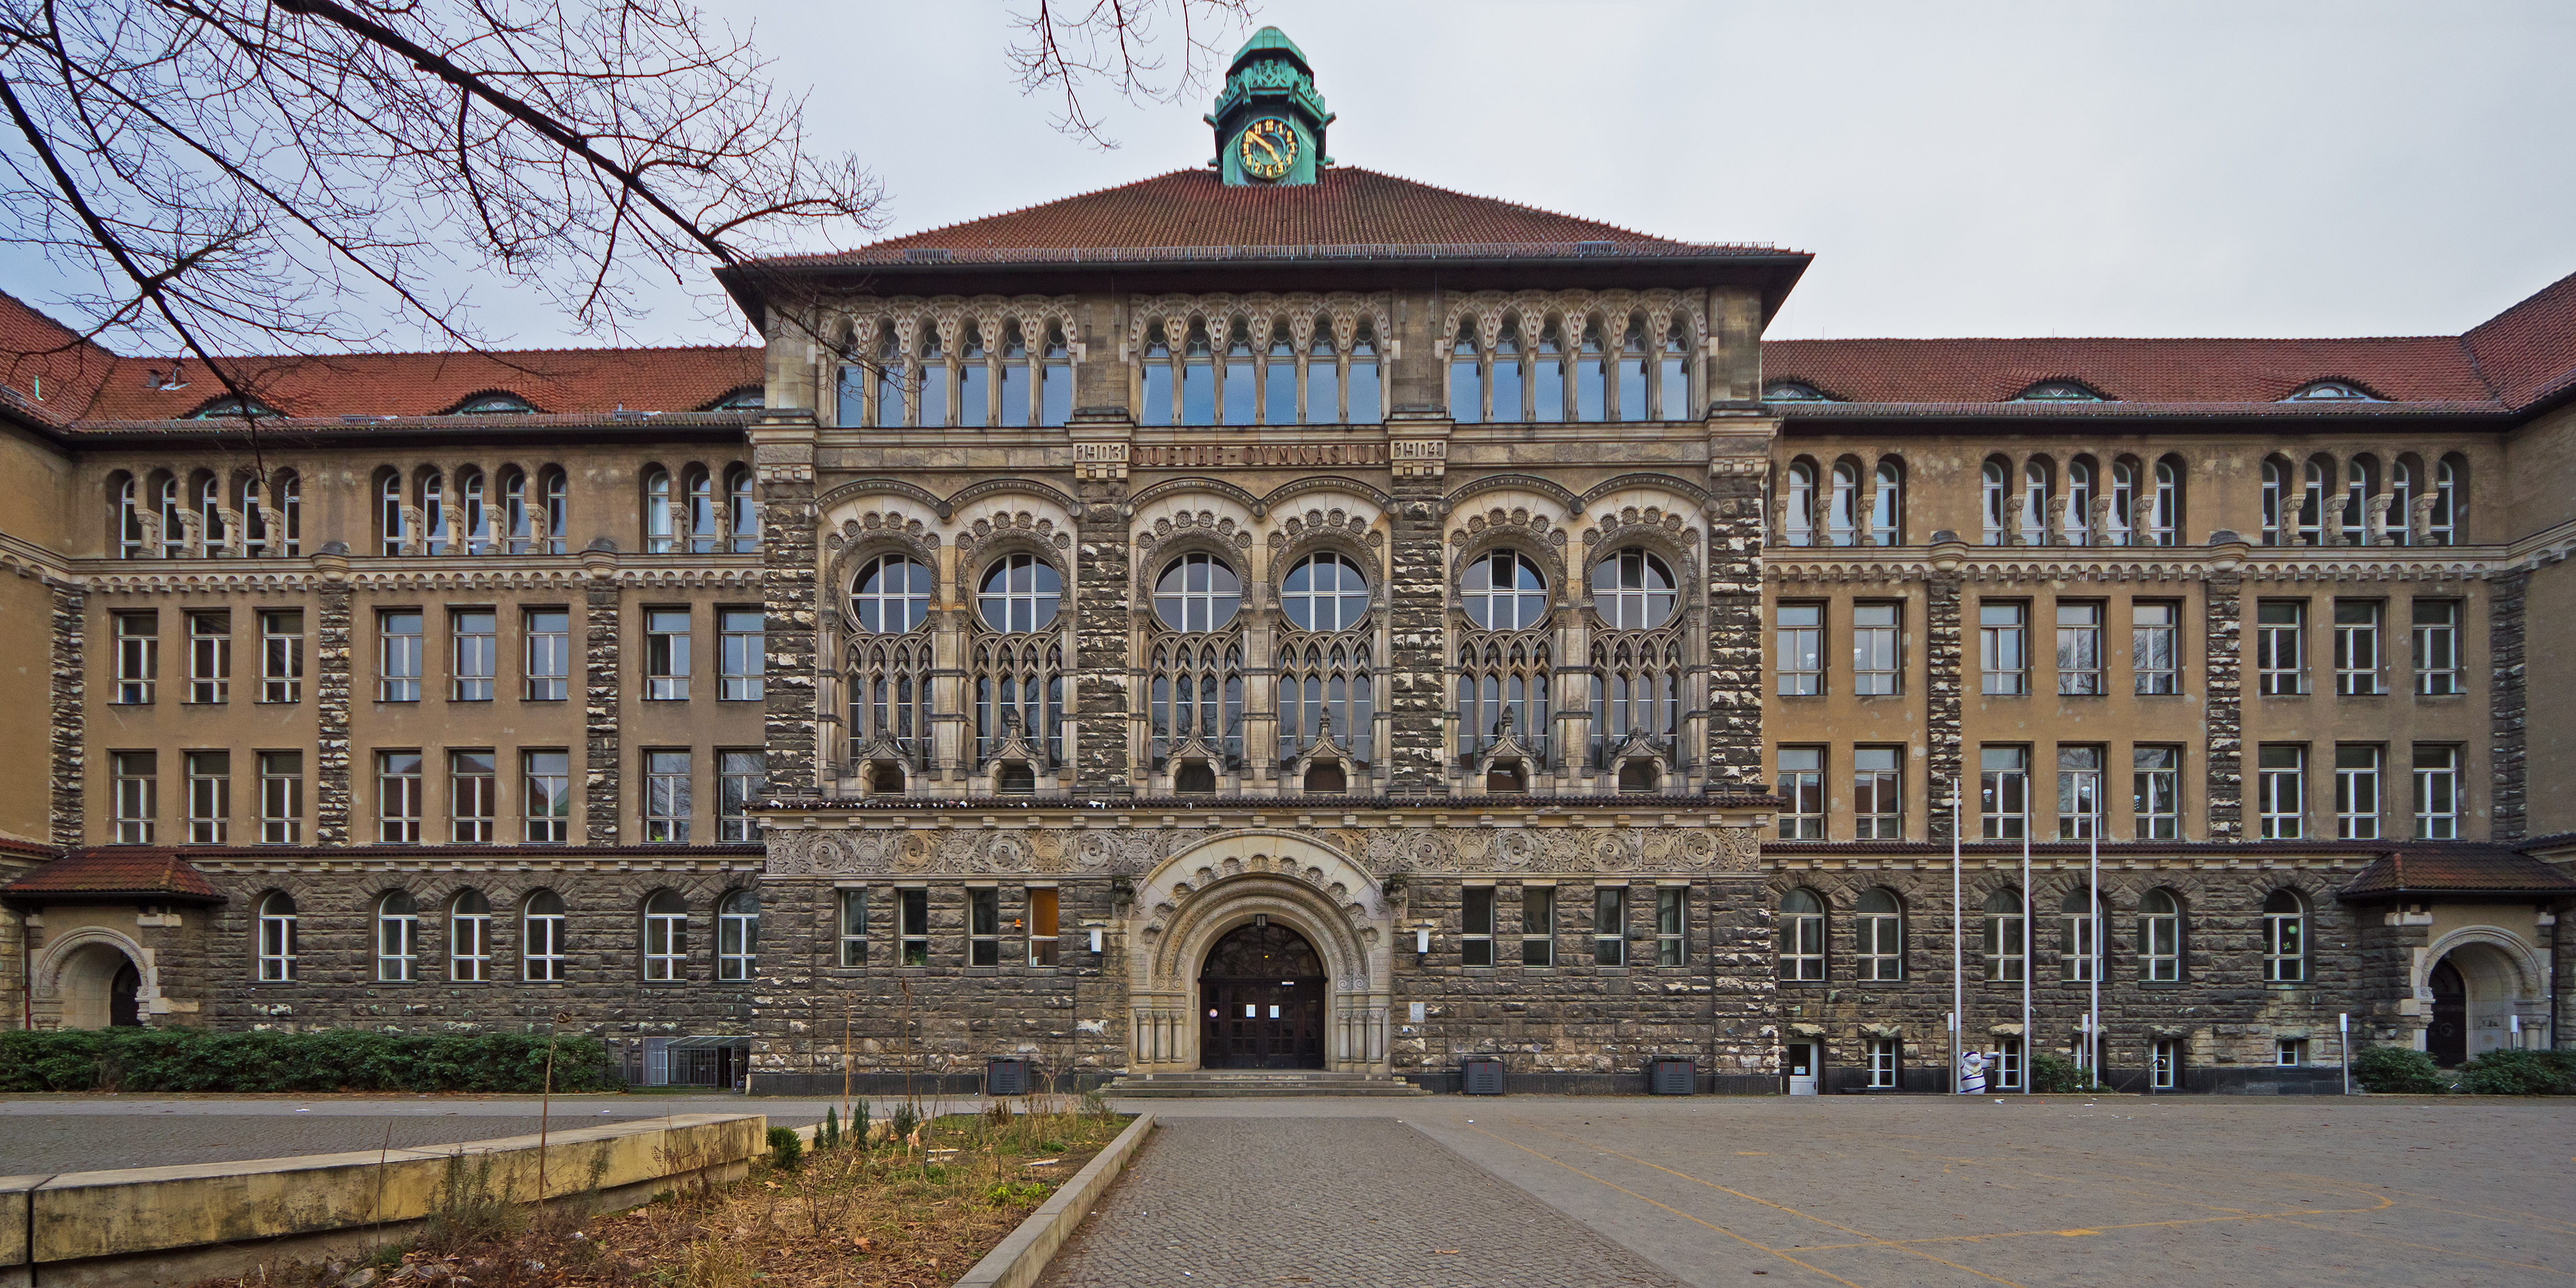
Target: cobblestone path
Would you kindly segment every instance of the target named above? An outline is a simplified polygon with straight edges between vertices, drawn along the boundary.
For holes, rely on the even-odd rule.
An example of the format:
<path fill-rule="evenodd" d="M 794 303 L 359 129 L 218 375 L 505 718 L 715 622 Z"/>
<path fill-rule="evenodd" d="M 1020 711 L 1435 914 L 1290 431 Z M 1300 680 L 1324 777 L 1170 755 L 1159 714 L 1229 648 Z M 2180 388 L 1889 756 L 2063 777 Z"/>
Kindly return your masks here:
<path fill-rule="evenodd" d="M 1482 1171 L 1401 1121 L 1381 1118 L 1167 1119 L 1052 1264 L 1043 1288 L 1244 1288 L 1296 1284 L 1417 1288 L 1632 1285 L 1668 1288 L 1677 1282 L 1647 1261 Z"/>

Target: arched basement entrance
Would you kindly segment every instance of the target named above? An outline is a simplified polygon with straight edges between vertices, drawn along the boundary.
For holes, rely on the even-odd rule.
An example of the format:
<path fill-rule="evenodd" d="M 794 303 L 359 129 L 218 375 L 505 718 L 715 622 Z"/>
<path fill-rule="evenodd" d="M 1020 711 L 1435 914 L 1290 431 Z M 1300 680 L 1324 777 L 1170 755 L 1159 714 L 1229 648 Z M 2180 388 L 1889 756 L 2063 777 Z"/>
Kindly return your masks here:
<path fill-rule="evenodd" d="M 2431 995 L 2430 1021 L 2425 1032 L 2425 1049 L 2441 1067 L 2455 1067 L 2484 1052 L 2522 1045 L 2512 1030 L 2511 1018 L 2525 1006 L 2524 974 L 2511 955 L 2491 942 L 2459 942 L 2427 971 L 2426 985 Z"/>
<path fill-rule="evenodd" d="M 1216 1069 L 1324 1069 L 1328 982 L 1322 960 L 1305 938 L 1293 929 L 1264 917 L 1226 933 L 1208 951 L 1199 982 L 1203 1016 L 1200 1048 L 1201 1067 Z"/>
<path fill-rule="evenodd" d="M 132 960 L 116 947 L 105 942 L 81 945 L 63 960 L 59 971 L 60 1027 L 71 1029 L 92 1029 L 139 1026 L 141 1022 L 139 996 L 142 975 Z"/>

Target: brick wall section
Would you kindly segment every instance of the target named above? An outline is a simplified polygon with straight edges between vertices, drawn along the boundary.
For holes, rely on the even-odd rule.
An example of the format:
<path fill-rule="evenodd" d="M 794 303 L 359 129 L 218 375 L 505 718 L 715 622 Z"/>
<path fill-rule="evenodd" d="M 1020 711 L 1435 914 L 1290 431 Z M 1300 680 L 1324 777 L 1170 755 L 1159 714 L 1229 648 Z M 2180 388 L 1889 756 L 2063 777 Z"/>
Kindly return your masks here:
<path fill-rule="evenodd" d="M 345 583 L 327 581 L 318 589 L 312 667 L 312 689 L 317 726 L 315 773 L 315 838 L 322 845 L 344 845 L 352 842 L 353 793 L 350 738 L 356 644 L 353 617 L 353 592 Z"/>
<path fill-rule="evenodd" d="M 1387 708 L 1390 714 L 1391 790 L 1400 794 L 1444 794 L 1448 788 L 1444 755 L 1447 661 L 1445 595 L 1436 593 L 1391 594 Z M 1392 577 L 1395 587 L 1431 588 L 1446 585 L 1440 477 L 1397 478 L 1390 522 Z"/>
<path fill-rule="evenodd" d="M 2527 833 L 2527 717 L 2526 608 L 2531 572 L 2526 568 L 2496 575 L 2490 582 L 2489 652 L 2493 669 L 2491 794 L 2491 836 L 2498 841 L 2520 841 Z"/>
<path fill-rule="evenodd" d="M 86 594 L 68 586 L 56 585 L 51 595 L 50 703 L 51 707 L 49 829 L 54 844 L 77 845 L 85 840 L 86 696 Z"/>
<path fill-rule="evenodd" d="M 1927 585 L 1925 636 L 1927 663 L 1926 731 L 1928 764 L 1929 838 L 1938 841 L 1956 840 L 1953 811 L 1945 806 L 1951 792 L 1961 792 L 1960 818 L 1965 819 L 1963 707 L 1963 579 L 1958 573 L 1934 571 Z"/>
<path fill-rule="evenodd" d="M 810 470 L 800 479 L 775 477 L 764 467 L 762 481 L 765 626 L 764 693 L 765 773 L 770 792 L 799 796 L 819 793 L 818 628 L 817 514 Z"/>
<path fill-rule="evenodd" d="M 591 845 L 614 845 L 620 840 L 621 735 L 618 721 L 621 699 L 621 595 L 613 580 L 596 572 L 585 588 L 585 771 L 584 776 L 585 838 Z"/>
<path fill-rule="evenodd" d="M 2243 838 L 2242 709 L 2242 574 L 2232 571 L 2214 571 L 2208 579 L 2205 624 L 2206 839 L 2214 842 Z"/>
<path fill-rule="evenodd" d="M 1132 553 L 1123 506 L 1128 488 L 1122 479 L 1090 479 L 1080 483 L 1080 559 L 1073 572 L 1077 584 L 1075 709 L 1078 725 L 1074 790 L 1082 794 L 1130 795 L 1130 672 Z"/>
<path fill-rule="evenodd" d="M 1764 693 L 1764 662 L 1762 477 L 1731 473 L 1711 478 L 1708 596 L 1710 649 L 1708 775 L 1710 790 L 1722 793 L 1767 792 L 1761 722 Z"/>

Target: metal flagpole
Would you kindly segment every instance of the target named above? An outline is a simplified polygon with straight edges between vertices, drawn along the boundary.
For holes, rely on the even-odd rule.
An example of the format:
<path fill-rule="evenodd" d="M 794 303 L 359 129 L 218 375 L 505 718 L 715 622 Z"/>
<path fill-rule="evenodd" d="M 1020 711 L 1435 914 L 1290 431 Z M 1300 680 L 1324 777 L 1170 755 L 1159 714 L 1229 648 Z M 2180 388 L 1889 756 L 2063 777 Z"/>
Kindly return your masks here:
<path fill-rule="evenodd" d="M 2032 908 L 2030 878 L 2031 845 L 2030 772 L 2026 764 L 2023 785 L 2024 807 L 2021 879 L 2022 910 L 2020 956 L 2024 974 L 2022 995 L 2020 1091 L 2026 1095 L 2031 1093 L 2036 1052 L 2032 1019 Z"/>
<path fill-rule="evenodd" d="M 2099 916 L 2101 908 L 2098 884 L 2099 832 L 2101 824 L 2099 783 L 2097 779 L 2094 805 L 2098 809 L 2092 820 L 2092 841 L 2088 861 L 2088 918 L 2092 934 L 2090 973 L 2091 983 L 2086 1039 L 2088 1064 L 2092 1066 L 2091 1080 L 2097 1084 L 2104 1082 L 2099 1065 L 2100 1041 L 2100 985 L 2103 972 L 2103 925 Z"/>
<path fill-rule="evenodd" d="M 1961 1067 L 1965 1046 L 1963 955 L 1964 928 L 1962 894 L 1961 774 L 1954 772 L 1952 800 L 1953 826 L 1953 987 L 1954 1001 L 1951 1019 L 1952 1055 L 1952 1074 L 1955 1092 L 1964 1092 L 1964 1073 Z"/>

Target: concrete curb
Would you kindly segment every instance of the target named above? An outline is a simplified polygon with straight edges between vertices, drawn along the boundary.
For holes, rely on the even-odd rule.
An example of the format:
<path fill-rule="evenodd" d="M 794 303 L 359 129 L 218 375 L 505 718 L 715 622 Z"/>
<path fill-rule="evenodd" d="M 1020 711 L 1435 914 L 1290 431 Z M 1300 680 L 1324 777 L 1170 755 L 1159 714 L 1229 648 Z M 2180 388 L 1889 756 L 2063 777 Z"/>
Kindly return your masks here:
<path fill-rule="evenodd" d="M 1074 1229 L 1124 1168 L 1155 1125 L 1154 1115 L 1145 1112 L 985 1257 L 956 1282 L 953 1288 L 1030 1288 Z"/>

